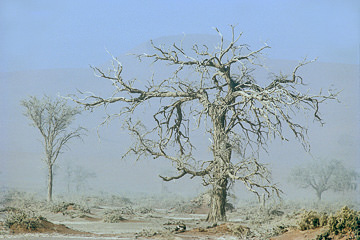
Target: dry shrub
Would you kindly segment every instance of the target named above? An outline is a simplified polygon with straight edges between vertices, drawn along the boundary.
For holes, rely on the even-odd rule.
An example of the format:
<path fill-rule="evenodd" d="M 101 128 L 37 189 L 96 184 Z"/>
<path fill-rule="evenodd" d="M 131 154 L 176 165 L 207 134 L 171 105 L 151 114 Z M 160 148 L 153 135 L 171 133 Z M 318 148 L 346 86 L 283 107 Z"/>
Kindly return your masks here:
<path fill-rule="evenodd" d="M 290 225 L 285 225 L 281 224 L 283 225 L 278 225 L 272 228 L 272 230 L 271 235 L 273 236 L 277 236 L 282 234 L 286 232 L 288 232 L 289 226 Z"/>
<path fill-rule="evenodd" d="M 127 207 L 123 207 L 116 210 L 117 211 L 122 214 L 127 215 L 134 215 L 135 213 L 132 207 L 128 206 Z"/>
<path fill-rule="evenodd" d="M 23 192 L 13 190 L 11 191 L 4 192 L 4 194 L 2 197 L 0 196 L 2 199 L 2 204 L 7 207 L 12 207 L 18 209 L 30 209 L 33 211 L 40 211 L 46 208 L 47 204 L 47 203 L 38 198 L 35 194 Z"/>
<path fill-rule="evenodd" d="M 321 234 L 316 237 L 316 240 L 330 240 L 334 239 L 330 236 L 330 231 L 327 231 Z"/>
<path fill-rule="evenodd" d="M 44 217 L 35 215 L 35 213 L 31 211 L 27 211 L 19 209 L 15 209 L 7 212 L 5 220 L 5 226 L 11 229 L 15 228 L 19 228 L 32 231 L 32 230 L 36 230 L 37 228 L 41 227 L 42 221 L 46 220 Z"/>
<path fill-rule="evenodd" d="M 90 209 L 84 206 L 82 206 L 78 204 L 72 203 L 63 202 L 59 203 L 50 205 L 49 210 L 54 213 L 61 213 L 64 215 L 73 215 L 74 211 L 80 212 L 83 213 L 90 213 Z"/>
<path fill-rule="evenodd" d="M 106 211 L 104 215 L 104 222 L 111 223 L 117 223 L 125 220 L 125 218 L 123 218 L 123 215 L 134 215 L 135 213 L 132 207 L 123 207 L 122 208 L 110 210 Z"/>
<path fill-rule="evenodd" d="M 227 226 L 229 233 L 238 237 L 242 237 L 242 238 L 246 237 L 250 237 L 252 234 L 250 230 L 251 229 L 247 227 L 239 224 L 227 224 Z"/>
<path fill-rule="evenodd" d="M 206 235 L 206 236 L 210 235 L 217 236 L 215 235 L 230 236 L 234 236 L 238 238 L 239 239 L 248 239 L 254 236 L 254 235 L 249 228 L 240 224 L 234 223 L 223 223 L 219 225 L 215 223 L 211 226 L 207 226 L 206 228 L 201 227 L 199 228 L 195 228 L 189 231 L 189 232 L 196 233 L 201 233 Z"/>
<path fill-rule="evenodd" d="M 325 226 L 326 226 L 328 217 L 327 216 L 325 213 L 319 213 L 315 211 L 305 211 L 301 214 L 299 223 L 300 230 L 305 231 L 303 230 L 314 229 L 318 227 Z"/>
<path fill-rule="evenodd" d="M 155 211 L 151 208 L 147 207 L 140 207 L 136 209 L 136 213 L 137 212 L 140 214 L 147 214 L 152 213 Z"/>
<path fill-rule="evenodd" d="M 135 235 L 135 239 L 139 238 L 144 237 L 148 238 L 161 235 L 164 233 L 157 231 L 156 231 L 152 229 L 144 229 L 141 231 L 136 233 Z"/>
<path fill-rule="evenodd" d="M 346 233 L 351 232 L 359 236 L 360 232 L 360 215 L 358 211 L 353 210 L 346 206 L 343 207 L 343 208 L 334 215 L 330 215 L 330 216 L 328 220 L 329 229 L 330 233 L 337 235 L 340 233 Z"/>
<path fill-rule="evenodd" d="M 185 225 L 184 222 L 180 221 L 169 220 L 169 222 L 168 220 L 165 224 L 164 222 L 163 225 Z"/>
<path fill-rule="evenodd" d="M 103 221 L 107 223 L 117 223 L 125 220 L 126 219 L 122 217 L 122 212 L 119 210 L 110 210 L 105 212 Z"/>
<path fill-rule="evenodd" d="M 60 224 L 54 224 L 48 221 L 44 217 L 37 215 L 32 211 L 28 210 L 16 209 L 7 212 L 4 224 L 9 229 L 9 233 L 21 234 L 26 233 L 51 233 L 74 234 L 87 234 L 86 232 L 82 232 L 70 229 L 64 225 Z"/>
<path fill-rule="evenodd" d="M 329 230 L 320 235 L 317 236 L 316 240 L 325 240 L 334 239 L 334 236 L 341 234 L 341 239 L 355 239 L 360 240 L 360 213 L 354 210 L 353 210 L 346 206 L 345 206 L 333 215 L 330 215 L 327 219 L 327 223 Z"/>

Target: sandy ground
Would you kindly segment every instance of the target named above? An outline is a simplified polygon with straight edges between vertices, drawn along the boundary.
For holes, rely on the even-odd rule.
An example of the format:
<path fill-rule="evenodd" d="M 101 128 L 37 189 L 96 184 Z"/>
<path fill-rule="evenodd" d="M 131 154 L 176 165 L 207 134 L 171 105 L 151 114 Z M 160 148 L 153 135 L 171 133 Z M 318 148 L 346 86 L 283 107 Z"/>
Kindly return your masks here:
<path fill-rule="evenodd" d="M 146 214 L 138 214 L 124 215 L 125 220 L 118 223 L 107 223 L 103 221 L 104 215 L 108 207 L 91 209 L 90 213 L 85 214 L 80 217 L 73 217 L 65 215 L 61 213 L 52 213 L 45 211 L 40 214 L 50 222 L 57 225 L 64 225 L 69 228 L 83 233 L 69 235 L 65 233 L 30 233 L 12 234 L 8 231 L 0 235 L 0 239 L 76 239 L 144 239 L 212 239 L 238 239 L 237 237 L 227 233 L 223 230 L 219 232 L 213 225 L 204 221 L 206 214 L 202 213 L 179 213 L 166 209 L 154 209 L 153 212 Z M 239 213 L 229 213 L 229 222 L 239 224 L 242 220 Z M 186 232 L 176 231 L 179 225 L 186 225 Z M 4 212 L 0 218 L 4 219 Z M 199 212 L 207 211 L 206 208 Z"/>
<path fill-rule="evenodd" d="M 235 209 L 235 211 L 227 213 L 228 222 L 224 223 L 212 224 L 205 222 L 207 209 L 203 207 L 196 208 L 190 213 L 185 213 L 172 208 L 152 208 L 150 212 L 142 213 L 134 207 L 132 212 L 120 214 L 125 219 L 115 223 L 109 223 L 104 221 L 106 214 L 111 210 L 121 210 L 123 207 L 109 206 L 98 206 L 87 209 L 90 211 L 84 213 L 79 210 L 72 207 L 64 212 L 54 212 L 40 208 L 37 213 L 46 219 L 46 226 L 41 233 L 37 232 L 30 233 L 25 231 L 14 233 L 3 225 L 6 215 L 5 211 L 0 211 L 0 239 L 19 239 L 24 240 L 47 239 L 51 240 L 60 239 L 72 239 L 76 240 L 85 239 L 92 239 L 96 240 L 105 239 L 166 239 L 183 240 L 192 239 L 225 240 L 245 239 L 260 240 L 264 239 L 279 240 L 306 240 L 315 239 L 317 235 L 323 233 L 327 229 L 321 228 L 305 231 L 298 231 L 297 226 L 298 214 L 292 210 L 288 209 L 269 211 L 259 211 L 258 207 L 244 207 Z M 182 228 L 186 225 L 186 229 Z"/>
<path fill-rule="evenodd" d="M 185 225 L 187 231 L 198 228 L 208 228 L 212 225 L 203 221 L 207 215 L 197 213 L 193 214 L 177 213 L 172 212 L 167 209 L 154 209 L 151 213 L 145 214 L 140 214 L 136 213 L 128 215 L 124 214 L 125 220 L 117 223 L 107 223 L 103 221 L 104 215 L 109 208 L 109 206 L 91 209 L 91 212 L 77 217 L 65 215 L 61 213 L 53 213 L 46 211 L 40 213 L 48 221 L 56 225 L 63 225 L 73 230 L 79 231 L 79 234 L 70 233 L 70 236 L 67 232 L 57 233 L 19 233 L 13 234 L 8 230 L 3 229 L 0 239 L 86 239 L 147 239 L 151 238 L 155 239 L 159 238 L 164 239 L 204 239 L 200 236 L 196 236 L 186 235 L 182 236 L 176 231 L 177 225 Z M 5 220 L 5 213 L 0 213 L 0 221 Z M 236 221 L 236 215 L 231 218 Z"/>

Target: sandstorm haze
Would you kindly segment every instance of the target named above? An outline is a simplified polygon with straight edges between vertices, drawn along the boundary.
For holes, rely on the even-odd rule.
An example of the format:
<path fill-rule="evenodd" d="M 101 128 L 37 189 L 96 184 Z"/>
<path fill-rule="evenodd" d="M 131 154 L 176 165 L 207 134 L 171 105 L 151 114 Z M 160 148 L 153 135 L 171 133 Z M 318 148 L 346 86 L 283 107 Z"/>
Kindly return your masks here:
<path fill-rule="evenodd" d="M 156 43 L 170 45 L 183 39 L 214 47 L 218 43 L 219 37 L 213 27 L 217 27 L 228 41 L 231 36 L 230 24 L 236 25 L 236 31 L 244 32 L 240 42 L 248 44 L 254 49 L 263 46 L 265 41 L 271 48 L 265 51 L 264 60 L 270 72 L 263 71 L 256 74 L 260 83 L 271 72 L 291 73 L 297 63 L 305 58 L 311 59 L 318 58 L 316 62 L 302 68 L 301 73 L 308 88 L 315 94 L 330 88 L 342 91 L 339 96 L 340 103 L 330 101 L 321 106 L 320 111 L 325 122 L 323 128 L 319 123 L 313 122 L 312 117 L 301 118 L 309 128 L 310 154 L 305 152 L 300 143 L 288 133 L 290 142 L 274 141 L 268 145 L 268 153 L 260 153 L 261 161 L 270 164 L 274 179 L 284 191 L 286 197 L 314 198 L 312 190 L 298 190 L 288 182 L 289 169 L 313 158 L 337 159 L 344 161 L 347 166 L 360 171 L 359 140 L 359 28 L 359 3 L 355 1 L 281 1 L 267 2 L 228 1 L 221 4 L 217 1 L 150 1 L 74 1 L 49 2 L 45 1 L 14 1 L 6 0 L 0 2 L 0 103 L 0 187 L 4 189 L 15 188 L 19 190 L 46 194 L 46 169 L 42 161 L 43 151 L 38 130 L 29 125 L 29 120 L 22 114 L 24 110 L 20 105 L 20 100 L 32 95 L 66 96 L 80 91 L 90 91 L 103 96 L 110 96 L 113 90 L 110 82 L 95 77 L 89 65 L 107 68 L 111 57 L 107 52 L 119 57 L 124 66 L 124 75 L 128 78 L 136 77 L 145 83 L 154 72 L 159 79 L 167 74 L 163 66 L 140 63 L 127 53 L 142 53 L 150 50 L 149 40 L 153 39 Z M 58 159 L 54 181 L 54 196 L 68 192 L 66 172 L 69 166 L 75 169 L 79 167 L 93 174 L 80 188 L 80 193 L 95 194 L 100 192 L 121 193 L 159 193 L 169 191 L 173 193 L 194 195 L 205 190 L 200 180 L 180 179 L 175 182 L 163 183 L 158 175 L 175 173 L 170 163 L 164 160 L 143 159 L 136 163 L 130 158 L 120 160 L 132 140 L 116 118 L 108 125 L 98 127 L 105 115 L 104 109 L 100 108 L 92 112 L 85 112 L 77 118 L 73 126 L 81 125 L 89 130 L 83 141 L 74 141 Z M 196 138 L 199 148 L 199 157 L 211 156 L 208 146 L 210 140 L 199 134 Z M 240 182 L 233 189 L 238 196 L 248 195 Z M 76 192 L 74 182 L 69 192 Z M 325 193 L 324 198 L 333 194 Z M 110 110 L 117 109 L 115 104 Z"/>

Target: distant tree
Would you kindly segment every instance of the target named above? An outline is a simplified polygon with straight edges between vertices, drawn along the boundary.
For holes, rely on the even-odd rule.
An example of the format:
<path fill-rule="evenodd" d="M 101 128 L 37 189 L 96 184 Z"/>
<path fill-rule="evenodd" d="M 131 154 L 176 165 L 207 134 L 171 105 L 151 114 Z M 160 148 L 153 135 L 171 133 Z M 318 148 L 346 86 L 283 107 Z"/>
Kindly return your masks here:
<path fill-rule="evenodd" d="M 322 199 L 322 194 L 326 191 L 331 190 L 336 192 L 350 190 L 355 190 L 357 186 L 356 180 L 359 176 L 357 172 L 351 169 L 345 167 L 341 161 L 335 160 L 328 161 L 324 160 L 315 160 L 310 162 L 303 166 L 298 166 L 292 169 L 290 176 L 290 181 L 302 188 L 310 188 L 314 190 L 319 201 Z"/>
<path fill-rule="evenodd" d="M 134 153 L 137 159 L 146 156 L 166 159 L 172 162 L 178 173 L 174 176 L 159 176 L 166 182 L 187 176 L 202 178 L 203 184 L 212 186 L 210 210 L 206 221 L 214 222 L 226 220 L 225 208 L 228 189 L 235 180 L 243 182 L 248 189 L 260 197 L 259 192 L 265 191 L 269 195 L 274 193 L 279 195 L 279 190 L 275 184 L 271 184 L 270 173 L 265 165 L 258 160 L 259 148 L 265 148 L 269 138 L 278 137 L 283 140 L 287 139 L 283 131 L 285 126 L 307 147 L 306 127 L 295 120 L 294 116 L 301 110 L 312 112 L 315 119 L 321 121 L 319 114 L 319 105 L 327 99 L 335 99 L 337 95 L 330 92 L 325 95 L 321 93 L 312 95 L 303 89 L 303 80 L 297 70 L 310 62 L 305 60 L 296 66 L 290 75 L 274 74 L 267 79 L 256 81 L 254 71 L 265 66 L 260 61 L 262 51 L 270 47 L 266 45 L 254 51 L 246 44 L 238 44 L 241 34 L 236 35 L 233 26 L 231 42 L 226 43 L 221 33 L 216 29 L 220 36 L 219 44 L 214 49 L 201 43 L 193 45 L 192 49 L 186 49 L 180 44 L 175 43 L 168 47 L 164 45 L 157 46 L 152 42 L 152 52 L 138 55 L 139 60 L 148 59 L 154 62 L 163 62 L 173 73 L 168 77 L 157 80 L 151 78 L 146 85 L 136 79 L 125 80 L 122 76 L 123 67 L 117 58 L 113 57 L 113 66 L 109 71 L 93 68 L 98 77 L 111 81 L 114 87 L 114 93 L 107 98 L 91 94 L 79 97 L 72 96 L 73 100 L 89 109 L 101 106 L 107 107 L 111 104 L 118 104 L 120 110 L 113 114 L 108 114 L 108 121 L 112 116 L 119 117 L 136 141 L 125 154 Z M 209 145 L 213 156 L 207 159 L 198 159 L 194 157 L 195 143 L 193 136 L 199 130 L 206 140 L 210 139 Z M 144 117 L 142 106 L 146 106 L 146 111 L 151 112 L 152 120 Z"/>
<path fill-rule="evenodd" d="M 65 180 L 67 187 L 67 192 L 70 193 L 72 188 L 73 189 L 78 193 L 86 189 L 88 184 L 88 180 L 92 178 L 96 178 L 96 173 L 90 171 L 81 166 L 79 166 L 73 167 L 75 166 L 68 164 L 65 170 Z"/>
<path fill-rule="evenodd" d="M 47 200 L 52 202 L 53 182 L 53 167 L 59 155 L 63 149 L 67 147 L 67 143 L 74 138 L 81 138 L 81 135 L 84 134 L 85 129 L 83 127 L 79 127 L 74 130 L 67 130 L 77 115 L 81 113 L 79 108 L 72 107 L 67 105 L 66 100 L 58 98 L 52 99 L 45 95 L 41 100 L 34 96 L 32 96 L 27 99 L 21 101 L 21 105 L 25 107 L 26 111 L 24 115 L 28 117 L 31 121 L 31 125 L 37 128 L 40 132 L 43 139 L 44 154 L 45 154 L 44 162 L 46 163 L 48 170 L 48 187 Z"/>

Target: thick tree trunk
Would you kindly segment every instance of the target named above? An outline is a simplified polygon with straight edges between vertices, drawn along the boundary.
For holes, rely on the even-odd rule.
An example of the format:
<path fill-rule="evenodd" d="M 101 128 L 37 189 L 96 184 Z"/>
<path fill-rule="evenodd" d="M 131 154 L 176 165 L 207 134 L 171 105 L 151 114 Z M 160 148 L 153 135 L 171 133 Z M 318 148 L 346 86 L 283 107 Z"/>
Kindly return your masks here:
<path fill-rule="evenodd" d="M 206 221 L 211 222 L 226 221 L 226 213 L 225 209 L 227 193 L 227 179 L 223 179 L 218 185 L 213 185 L 213 188 L 211 194 L 210 210 L 207 217 Z"/>
<path fill-rule="evenodd" d="M 50 202 L 52 201 L 52 195 L 53 179 L 53 172 L 52 165 L 49 165 L 48 168 L 48 186 L 47 201 Z"/>
<path fill-rule="evenodd" d="M 228 137 L 225 131 L 225 114 L 222 108 L 212 108 L 211 111 L 211 115 L 214 128 L 212 136 L 213 136 L 213 146 L 212 144 L 214 160 L 213 175 L 212 174 L 213 182 L 213 187 L 211 197 L 210 210 L 208 215 L 206 221 L 211 222 L 226 221 L 226 216 L 225 209 L 227 193 L 228 181 L 227 169 L 231 159 L 231 146 L 228 142 Z"/>

